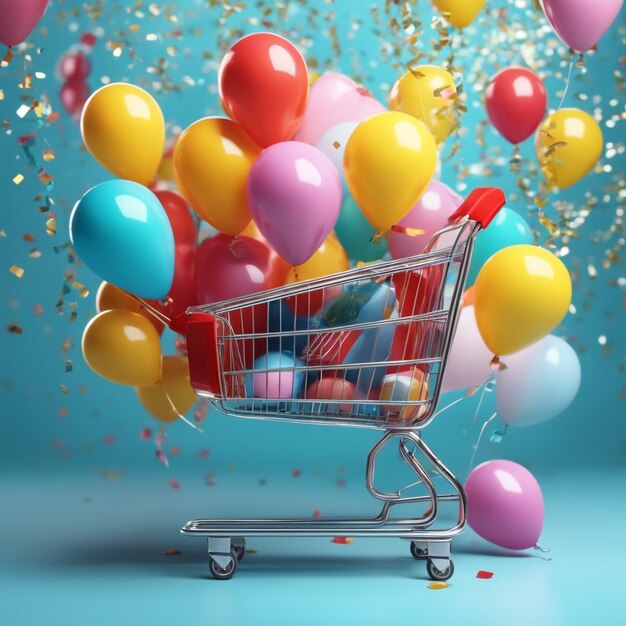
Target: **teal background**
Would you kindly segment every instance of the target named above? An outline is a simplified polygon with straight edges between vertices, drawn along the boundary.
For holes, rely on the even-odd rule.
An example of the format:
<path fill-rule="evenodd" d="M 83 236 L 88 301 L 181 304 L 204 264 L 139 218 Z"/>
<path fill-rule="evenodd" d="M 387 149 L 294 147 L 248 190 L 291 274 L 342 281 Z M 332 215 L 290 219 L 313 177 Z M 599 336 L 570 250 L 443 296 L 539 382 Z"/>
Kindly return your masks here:
<path fill-rule="evenodd" d="M 263 6 L 250 2 L 224 21 L 226 3 L 192 1 L 158 4 L 159 16 L 129 2 L 104 2 L 101 15 L 93 22 L 79 0 L 54 1 L 31 38 L 32 69 L 47 75 L 34 81 L 33 95 L 46 94 L 62 118 L 55 125 L 38 125 L 31 111 L 21 122 L 14 113 L 27 93 L 17 87 L 24 75 L 21 56 L 0 72 L 0 119 L 11 123 L 0 128 L 0 241 L 0 484 L 7 513 L 1 517 L 0 542 L 6 543 L 6 568 L 0 589 L 14 600 L 9 610 L 15 624 L 40 623 L 46 609 L 60 623 L 171 623 L 187 613 L 187 622 L 260 623 L 288 623 L 299 610 L 311 624 L 314 616 L 353 624 L 405 616 L 415 610 L 412 592 L 429 593 L 420 568 L 417 582 L 403 543 L 388 553 L 377 542 L 356 544 L 344 563 L 338 547 L 324 542 L 260 543 L 259 556 L 227 591 L 209 592 L 201 549 L 176 536 L 177 526 L 193 515 L 282 510 L 310 515 L 324 496 L 334 511 L 361 503 L 364 460 L 377 432 L 241 420 L 210 413 L 200 435 L 181 422 L 167 428 L 168 469 L 156 459 L 153 440 L 143 441 L 139 431 L 160 426 L 144 412 L 131 390 L 100 380 L 82 361 L 79 337 L 92 314 L 99 278 L 69 261 L 69 250 L 53 251 L 68 240 L 67 227 L 72 204 L 91 186 L 110 177 L 82 148 L 78 126 L 60 109 L 55 63 L 83 32 L 104 29 L 93 51 L 90 84 L 94 90 L 103 78 L 133 81 L 155 93 L 172 131 L 208 114 L 221 114 L 216 92 L 216 73 L 221 51 L 242 33 L 259 30 Z M 617 581 L 624 548 L 618 533 L 624 515 L 623 481 L 626 453 L 623 261 L 602 268 L 605 251 L 623 237 L 623 225 L 613 223 L 625 197 L 606 189 L 623 179 L 623 121 L 605 124 L 625 109 L 621 90 L 623 12 L 596 52 L 585 57 L 585 74 L 575 66 L 563 105 L 602 111 L 605 146 L 618 154 L 601 159 L 613 172 L 594 173 L 556 197 L 580 206 L 594 196 L 599 199 L 564 259 L 574 277 L 574 308 L 557 331 L 579 351 L 583 384 L 576 400 L 564 414 L 545 424 L 509 432 L 498 446 L 484 437 L 475 461 L 501 457 L 524 463 L 544 486 L 547 517 L 543 540 L 557 552 L 552 570 L 534 556 L 515 558 L 466 533 L 457 562 L 456 595 L 421 603 L 424 618 L 439 619 L 452 609 L 471 623 L 522 623 L 524 614 L 536 623 L 588 623 L 600 614 L 609 625 L 623 596 L 603 579 Z M 551 109 L 559 106 L 569 67 L 565 50 L 526 0 L 487 2 L 492 14 L 465 34 L 471 43 L 457 50 L 457 64 L 474 67 L 463 80 L 469 103 L 459 152 L 443 163 L 442 180 L 462 193 L 481 185 L 501 185 L 514 208 L 545 236 L 507 165 L 513 149 L 487 125 L 484 148 L 475 137 L 486 117 L 476 85 L 504 65 L 522 62 L 522 52 L 543 61 Z M 288 13 L 274 29 L 303 43 L 309 63 L 358 77 L 381 100 L 402 69 L 393 65 L 380 41 L 390 39 L 383 2 L 287 2 Z M 493 394 L 487 394 L 476 418 L 477 396 L 464 400 L 438 418 L 423 436 L 455 472 L 464 478 L 480 426 L 494 409 Z M 57 235 L 47 238 L 36 195 L 44 190 L 16 139 L 27 132 L 37 132 L 33 154 L 53 177 Z M 592 567 L 594 560 L 579 561 L 583 544 L 593 552 L 608 544 L 608 564 L 581 572 L 580 586 L 591 577 L 586 599 L 597 611 L 576 609 L 580 587 L 568 585 L 574 569 Z M 92 292 L 84 300 L 70 287 L 61 316 L 56 310 L 66 271 L 78 268 L 77 279 Z M 477 568 L 496 570 L 493 587 L 477 589 L 473 576 Z M 419 1 L 426 42 L 437 35 L 430 27 L 431 5 Z M 165 567 L 159 550 L 180 546 L 185 557 Z M 56 160 L 42 164 L 40 156 L 46 142 L 56 151 Z M 125 43 L 121 56 L 114 56 L 108 39 Z M 13 263 L 26 269 L 20 281 L 7 270 Z M 534 159 L 531 139 L 521 147 L 523 158 Z M 23 329 L 21 336 L 4 331 L 5 326 L 18 323 Z M 31 587 L 40 590 L 41 606 L 30 601 Z M 173 351 L 173 335 L 163 338 L 167 353 Z M 16 187 L 11 179 L 20 172 L 26 179 Z M 43 253 L 39 259 L 28 258 L 33 246 Z M 71 302 L 76 302 L 76 321 L 70 321 Z M 279 591 L 295 584 L 291 598 Z M 323 611 L 311 598 L 327 599 Z M 25 233 L 35 234 L 35 243 L 22 240 Z M 377 24 L 371 8 L 376 4 L 381 20 Z M 497 29 L 498 18 L 514 29 Z M 440 407 L 459 396 L 443 396 Z M 38 303 L 45 309 L 41 316 L 32 311 Z M 145 40 L 148 33 L 159 33 L 156 41 Z M 614 604 L 609 612 L 605 600 L 608 593 Z M 342 51 L 332 49 L 335 33 Z M 168 6 L 179 21 L 168 19 Z"/>

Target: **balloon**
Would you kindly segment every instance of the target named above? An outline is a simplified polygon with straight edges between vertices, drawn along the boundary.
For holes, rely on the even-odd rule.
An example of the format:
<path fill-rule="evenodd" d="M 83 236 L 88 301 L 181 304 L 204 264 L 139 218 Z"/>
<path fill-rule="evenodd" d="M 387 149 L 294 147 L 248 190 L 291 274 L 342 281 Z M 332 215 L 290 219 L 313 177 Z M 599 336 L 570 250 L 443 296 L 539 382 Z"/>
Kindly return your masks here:
<path fill-rule="evenodd" d="M 369 118 L 360 124 L 351 135 L 347 145 L 344 160 L 344 172 L 349 190 L 371 225 L 383 232 L 400 221 L 408 212 L 428 186 L 436 168 L 436 147 L 434 139 L 422 122 L 407 114 L 396 112 L 384 112 Z"/>
<path fill-rule="evenodd" d="M 315 146 L 324 153 L 330 159 L 337 170 L 342 181 L 343 190 L 344 196 L 348 194 L 347 186 L 345 182 L 343 171 L 343 163 L 346 145 L 350 136 L 359 123 L 358 121 L 347 121 L 332 127 L 323 134 Z"/>
<path fill-rule="evenodd" d="M 84 143 L 94 158 L 107 169 L 118 177 L 146 185 L 154 178 L 161 160 L 165 138 L 164 118 L 158 104 L 150 94 L 135 85 L 124 83 L 112 83 L 102 87 L 93 93 L 85 104 L 81 119 L 81 131 Z"/>
<path fill-rule="evenodd" d="M 440 67 L 429 65 L 421 65 L 413 68 L 396 81 L 391 90 L 389 100 L 390 109 L 403 112 L 413 116 L 422 121 L 433 135 L 437 143 L 443 142 L 458 125 L 454 102 L 457 92 L 453 77 L 449 72 Z"/>
<path fill-rule="evenodd" d="M 480 334 L 476 322 L 474 306 L 469 305 L 463 307 L 459 314 L 459 319 L 446 364 L 442 386 L 442 392 L 446 392 L 477 387 L 487 382 L 492 374 L 491 361 L 494 353 L 488 349 Z"/>
<path fill-rule="evenodd" d="M 540 126 L 536 136 L 536 153 L 544 175 L 547 180 L 561 189 L 570 187 L 584 177 L 596 164 L 602 152 L 603 144 L 602 132 L 596 121 L 588 114 L 578 109 L 569 108 L 560 110 L 548 116 Z"/>
<path fill-rule="evenodd" d="M 228 50 L 221 63 L 218 74 L 218 88 L 223 107 L 229 117 L 241 124 L 259 146 L 264 147 L 293 138 L 301 123 L 306 109 L 309 87 L 307 66 L 301 54 L 293 44 L 284 38 L 272 33 L 254 33 L 239 40 Z"/>
<path fill-rule="evenodd" d="M 521 67 L 510 67 L 499 72 L 492 78 L 485 92 L 485 101 L 487 114 L 491 122 L 505 139 L 513 144 L 518 144 L 528 138 L 534 133 L 544 116 L 546 111 L 547 98 L 544 83 L 536 74 L 529 69 Z"/>
<path fill-rule="evenodd" d="M 371 96 L 367 89 L 359 85 L 350 78 L 344 75 L 335 73 L 327 73 L 318 78 L 311 88 L 311 92 L 305 114 L 295 139 L 313 145 L 317 145 L 323 135 L 330 129 L 345 122 L 360 122 L 378 113 L 385 111 L 385 107 Z"/>
<path fill-rule="evenodd" d="M 260 151 L 241 126 L 226 118 L 210 117 L 195 121 L 181 134 L 174 149 L 173 162 L 174 173 L 178 187 L 197 213 L 213 227 L 227 235 L 235 236 L 247 227 L 251 219 L 246 194 L 246 181 L 251 167 Z"/>
<path fill-rule="evenodd" d="M 493 254 L 504 248 L 514 245 L 533 243 L 533 234 L 528 224 L 524 218 L 513 210 L 507 207 L 503 207 L 494 218 L 487 229 L 480 231 L 476 239 L 466 283 L 467 286 L 473 285 L 481 268 Z"/>
<path fill-rule="evenodd" d="M 72 120 L 77 121 L 79 120 L 86 102 L 89 98 L 91 91 L 89 85 L 82 81 L 69 80 L 62 85 L 59 95 L 60 100 L 66 112 L 70 114 Z"/>
<path fill-rule="evenodd" d="M 571 301 L 572 286 L 568 271 L 560 259 L 550 252 L 540 247 L 528 245 L 516 245 L 501 250 L 491 257 L 481 270 L 476 281 L 474 295 L 476 319 L 480 333 L 488 348 L 497 355 L 504 355 L 516 352 L 542 338 L 559 324 L 567 312 Z"/>
<path fill-rule="evenodd" d="M 99 313 L 106 310 L 115 310 L 119 309 L 137 313 L 149 320 L 161 336 L 164 329 L 164 324 L 136 299 L 126 292 L 105 281 L 103 281 L 100 285 L 96 294 L 96 311 Z M 149 302 L 150 305 L 156 306 L 157 302 Z"/>
<path fill-rule="evenodd" d="M 162 376 L 162 359 L 159 335 L 152 324 L 143 315 L 125 310 L 105 310 L 90 320 L 84 331 L 82 339 L 82 350 L 85 360 L 92 370 L 104 378 L 113 382 L 136 387 L 153 385 L 159 382 Z"/>
<path fill-rule="evenodd" d="M 549 334 L 544 339 L 517 353 L 506 358 L 506 368 L 498 373 L 496 389 L 496 400 L 499 416 L 505 424 L 513 426 L 528 426 L 546 421 L 560 414 L 572 403 L 579 389 L 581 377 L 581 367 L 577 354 L 566 341 Z"/>
<path fill-rule="evenodd" d="M 388 251 L 387 242 L 384 238 L 372 241 L 376 232 L 365 217 L 351 195 L 347 194 L 344 199 L 338 219 L 335 225 L 335 233 L 350 257 L 356 262 L 360 261 L 365 262 L 381 259 Z"/>
<path fill-rule="evenodd" d="M 91 62 L 88 57 L 81 53 L 77 53 L 69 52 L 62 57 L 58 69 L 59 75 L 65 80 L 85 81 L 88 77 L 91 71 Z"/>
<path fill-rule="evenodd" d="M 435 7 L 442 13 L 444 18 L 453 26 L 459 29 L 463 29 L 472 22 L 485 4 L 485 0 L 432 0 Z"/>
<path fill-rule="evenodd" d="M 27 38 L 41 18 L 47 8 L 48 0 L 0 0 L 0 43 L 9 46 L 17 45 Z"/>
<path fill-rule="evenodd" d="M 349 270 L 349 262 L 345 251 L 338 240 L 330 235 L 309 260 L 301 265 L 290 269 L 285 280 L 285 284 L 291 284 L 302 281 L 307 281 L 344 271 Z M 294 315 L 309 317 L 315 315 L 322 308 L 330 303 L 341 291 L 340 287 L 329 287 L 324 289 L 319 289 L 288 297 L 286 301 Z"/>
<path fill-rule="evenodd" d="M 164 298 L 170 289 L 174 275 L 175 247 L 173 233 L 165 211 L 154 194 L 142 185 L 124 180 L 110 180 L 91 188 L 74 207 L 70 219 L 70 236 L 77 253 L 90 269 L 107 281 L 140 297 L 156 299 Z"/>
<path fill-rule="evenodd" d="M 540 0 L 545 15 L 558 36 L 572 49 L 583 52 L 595 46 L 617 17 L 623 5 L 623 0 L 603 0 L 599 2 L 595 0 Z"/>
<path fill-rule="evenodd" d="M 425 192 L 409 212 L 397 225 L 404 227 L 425 230 L 423 234 L 412 236 L 405 233 L 390 231 L 387 236 L 387 242 L 392 258 L 396 259 L 414 256 L 422 253 L 435 233 L 439 231 L 448 225 L 448 219 L 461 204 L 462 198 L 445 184 L 433 178 Z"/>
<path fill-rule="evenodd" d="M 196 280 L 199 303 L 206 304 L 245 296 L 283 285 L 289 267 L 271 248 L 257 240 L 243 236 L 233 238 L 220 234 L 206 240 L 198 247 Z"/>
<path fill-rule="evenodd" d="M 424 416 L 429 409 L 428 405 L 415 405 L 416 402 L 429 400 L 429 387 L 423 373 L 419 369 L 413 368 L 386 375 L 381 382 L 380 400 L 386 401 L 412 403 L 407 405 L 391 404 L 382 406 L 382 410 L 387 420 L 391 422 L 411 422 Z"/>
<path fill-rule="evenodd" d="M 197 296 L 196 279 L 196 249 L 193 245 L 183 244 L 176 245 L 175 258 L 175 269 L 173 282 L 164 304 L 157 304 L 157 308 L 167 316 L 172 321 L 187 310 L 187 308 L 200 304 Z M 184 335 L 184 326 L 178 326 L 178 320 L 175 324 L 170 323 L 170 328 L 176 332 Z"/>
<path fill-rule="evenodd" d="M 136 387 L 136 393 L 143 407 L 157 419 L 168 424 L 175 421 L 190 410 L 195 402 L 196 396 L 190 382 L 189 366 L 186 358 L 181 356 L 163 356 L 163 373 L 162 380 L 159 384 L 146 387 Z"/>
<path fill-rule="evenodd" d="M 329 404 L 324 402 L 324 400 L 354 400 L 358 397 L 356 389 L 354 385 L 348 381 L 341 378 L 323 378 L 308 386 L 305 396 L 308 399 L 320 400 L 320 402 L 314 403 L 308 408 L 311 412 L 324 413 L 328 412 L 334 414 L 339 412 L 354 413 L 354 404 L 349 402 L 343 402 L 340 404 L 333 403 Z"/>
<path fill-rule="evenodd" d="M 479 465 L 470 473 L 465 484 L 467 499 L 467 517 L 470 527 L 485 540 L 508 549 L 519 550 L 534 547 L 537 543 L 543 526 L 544 510 L 543 497 L 539 484 L 529 471 L 519 464 L 506 460 L 492 460 Z"/>
<path fill-rule="evenodd" d="M 173 191 L 167 190 L 158 190 L 155 194 L 166 213 L 172 229 L 176 245 L 195 245 L 198 234 L 196 223 L 191 214 L 185 200 L 178 194 Z"/>
<path fill-rule="evenodd" d="M 255 372 L 246 374 L 245 386 L 247 398 L 268 398 L 275 401 L 252 402 L 253 408 L 272 409 L 278 408 L 280 404 L 277 400 L 282 399 L 297 398 L 301 391 L 305 377 L 303 369 L 294 371 L 294 367 L 302 367 L 304 363 L 287 352 L 270 352 L 255 360 L 253 368 Z"/>
<path fill-rule="evenodd" d="M 293 141 L 276 144 L 264 150 L 252 166 L 248 179 L 247 191 L 251 214 L 260 231 L 280 256 L 293 265 L 299 265 L 310 259 L 333 229 L 341 208 L 342 192 L 339 175 L 329 158 L 316 148 L 307 144 Z"/>

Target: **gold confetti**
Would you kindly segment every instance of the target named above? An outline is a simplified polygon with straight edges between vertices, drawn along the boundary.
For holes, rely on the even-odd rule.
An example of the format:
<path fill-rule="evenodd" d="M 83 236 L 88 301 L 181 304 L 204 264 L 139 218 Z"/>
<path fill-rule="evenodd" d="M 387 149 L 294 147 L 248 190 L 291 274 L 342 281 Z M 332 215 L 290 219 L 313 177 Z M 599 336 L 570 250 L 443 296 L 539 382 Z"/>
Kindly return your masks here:
<path fill-rule="evenodd" d="M 17 174 L 12 180 L 15 185 L 19 185 L 24 179 L 24 176 L 21 174 Z"/>
<path fill-rule="evenodd" d="M 435 590 L 448 588 L 450 586 L 445 582 L 439 581 L 435 581 L 428 584 L 428 588 L 431 589 Z"/>
<path fill-rule="evenodd" d="M 10 272 L 20 279 L 23 277 L 24 273 L 24 269 L 16 265 L 12 265 L 9 269 Z"/>
<path fill-rule="evenodd" d="M 56 227 L 56 218 L 51 218 L 46 221 L 46 234 L 49 236 L 55 236 L 57 232 Z"/>

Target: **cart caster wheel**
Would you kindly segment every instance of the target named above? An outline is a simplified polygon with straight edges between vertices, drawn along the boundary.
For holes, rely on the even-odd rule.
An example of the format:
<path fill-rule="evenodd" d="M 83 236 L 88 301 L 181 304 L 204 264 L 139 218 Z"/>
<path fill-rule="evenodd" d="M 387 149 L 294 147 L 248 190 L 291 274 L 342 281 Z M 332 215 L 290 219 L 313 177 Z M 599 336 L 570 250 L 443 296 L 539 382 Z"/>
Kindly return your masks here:
<path fill-rule="evenodd" d="M 222 580 L 226 580 L 232 578 L 237 569 L 238 562 L 237 555 L 234 549 L 231 552 L 231 557 L 230 561 L 226 567 L 222 568 L 214 559 L 210 558 L 209 565 L 210 572 L 215 579 Z"/>
<path fill-rule="evenodd" d="M 237 560 L 240 561 L 244 558 L 245 554 L 245 545 L 235 545 L 233 549 L 236 555 Z"/>
<path fill-rule="evenodd" d="M 410 551 L 412 556 L 416 559 L 423 559 L 427 558 L 427 550 L 422 549 L 417 546 L 416 542 L 412 541 L 410 544 Z"/>
<path fill-rule="evenodd" d="M 433 563 L 430 559 L 427 562 L 427 572 L 429 576 L 432 580 L 441 581 L 445 581 L 449 579 L 453 576 L 454 570 L 454 565 L 452 560 L 450 560 L 447 568 L 443 571 L 439 570 Z"/>

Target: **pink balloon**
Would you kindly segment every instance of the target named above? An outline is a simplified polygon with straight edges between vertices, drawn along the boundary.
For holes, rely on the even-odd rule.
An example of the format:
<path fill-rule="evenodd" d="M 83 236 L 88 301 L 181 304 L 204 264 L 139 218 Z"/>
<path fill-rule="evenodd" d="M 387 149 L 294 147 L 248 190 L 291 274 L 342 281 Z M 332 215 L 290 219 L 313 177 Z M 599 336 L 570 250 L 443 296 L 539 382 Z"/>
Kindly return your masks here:
<path fill-rule="evenodd" d="M 316 145 L 324 133 L 333 127 L 341 123 L 351 121 L 362 121 L 371 116 L 386 110 L 384 106 L 370 95 L 367 89 L 359 85 L 350 78 L 344 75 L 333 73 L 328 73 L 320 77 L 311 88 L 307 108 L 300 128 L 294 140 Z"/>
<path fill-rule="evenodd" d="M 399 222 L 399 226 L 422 229 L 426 231 L 423 235 L 411 236 L 403 233 L 389 232 L 387 238 L 388 247 L 392 257 L 396 259 L 408 257 L 422 253 L 434 234 L 446 226 L 449 218 L 462 202 L 462 198 L 442 182 L 433 179 L 425 192 L 407 215 Z"/>
<path fill-rule="evenodd" d="M 254 221 L 263 235 L 281 257 L 293 265 L 299 265 L 308 260 L 322 244 L 333 228 L 338 218 L 342 200 L 342 186 L 339 174 L 332 162 L 323 152 L 306 143 L 292 141 L 274 144 L 263 151 L 253 164 L 248 175 L 247 191 L 250 210 Z"/>
<path fill-rule="evenodd" d="M 223 234 L 219 234 L 206 240 L 198 247 L 196 255 L 196 282 L 198 301 L 203 304 L 245 296 L 282 285 L 290 268 L 270 247 L 258 240 L 244 236 L 233 238 Z"/>
<path fill-rule="evenodd" d="M 13 46 L 18 44 L 28 37 L 42 16 L 48 4 L 48 0 L 0 0 L 0 42 L 7 46 Z"/>
<path fill-rule="evenodd" d="M 543 526 L 544 512 L 543 496 L 539 485 L 531 473 L 521 465 L 507 460 L 492 460 L 479 465 L 470 474 L 465 485 L 468 507 L 468 524 L 478 535 L 490 542 L 508 549 L 520 550 L 536 546 Z"/>
<path fill-rule="evenodd" d="M 481 336 L 476 323 L 474 306 L 466 306 L 461 309 L 458 323 L 449 354 L 442 384 L 442 391 L 446 392 L 478 386 L 486 382 L 492 374 L 491 363 L 494 354 L 486 346 Z"/>
<path fill-rule="evenodd" d="M 542 0 L 543 10 L 552 27 L 565 44 L 577 51 L 583 52 L 595 46 L 614 21 L 623 6 L 623 0 Z"/>

